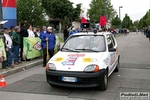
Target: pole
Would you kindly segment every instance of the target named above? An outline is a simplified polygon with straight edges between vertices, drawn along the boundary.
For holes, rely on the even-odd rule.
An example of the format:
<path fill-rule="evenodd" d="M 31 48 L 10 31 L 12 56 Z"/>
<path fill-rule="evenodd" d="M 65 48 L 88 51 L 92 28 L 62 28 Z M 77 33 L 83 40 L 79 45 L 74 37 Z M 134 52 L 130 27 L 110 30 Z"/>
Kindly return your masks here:
<path fill-rule="evenodd" d="M 47 62 L 48 60 L 48 39 L 46 43 L 47 44 L 46 51 L 47 49 L 46 53 L 47 51 Z"/>
<path fill-rule="evenodd" d="M 104 15 L 106 18 L 106 0 L 104 0 Z"/>
<path fill-rule="evenodd" d="M 2 6 L 2 0 L 0 0 L 0 21 L 4 20 L 3 19 Z"/>
<path fill-rule="evenodd" d="M 120 6 L 119 8 L 119 17 L 121 21 L 120 9 Z"/>

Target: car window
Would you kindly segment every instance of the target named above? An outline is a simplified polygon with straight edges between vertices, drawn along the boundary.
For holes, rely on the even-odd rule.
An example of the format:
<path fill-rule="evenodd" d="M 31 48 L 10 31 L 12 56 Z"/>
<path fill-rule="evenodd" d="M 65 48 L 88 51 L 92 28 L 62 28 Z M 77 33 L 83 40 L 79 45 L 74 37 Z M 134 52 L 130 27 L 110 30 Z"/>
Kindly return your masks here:
<path fill-rule="evenodd" d="M 114 46 L 111 38 L 110 35 L 107 35 L 107 41 L 109 50 L 110 48 L 114 48 L 112 47 Z"/>
<path fill-rule="evenodd" d="M 99 35 L 93 36 L 95 35 L 84 35 L 86 36 L 82 35 L 77 35 L 79 36 L 74 36 L 70 37 L 66 43 L 64 45 L 62 49 L 64 51 L 69 51 L 71 48 L 71 52 L 72 50 L 75 51 L 81 51 L 79 52 L 85 51 L 90 52 L 95 51 L 102 52 L 106 50 L 105 41 L 104 36 Z"/>
<path fill-rule="evenodd" d="M 111 33 L 110 37 L 112 41 L 113 47 L 116 45 L 113 35 Z"/>

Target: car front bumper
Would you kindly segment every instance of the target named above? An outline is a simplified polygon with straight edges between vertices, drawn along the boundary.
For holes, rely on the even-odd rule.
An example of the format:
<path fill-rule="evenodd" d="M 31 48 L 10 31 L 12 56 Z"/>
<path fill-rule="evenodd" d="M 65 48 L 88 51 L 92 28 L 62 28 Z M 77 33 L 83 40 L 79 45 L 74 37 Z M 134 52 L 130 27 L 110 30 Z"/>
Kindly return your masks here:
<path fill-rule="evenodd" d="M 46 70 L 46 74 L 47 80 L 48 83 L 54 85 L 68 87 L 96 87 L 100 85 L 101 83 L 102 78 L 103 80 L 103 76 L 106 70 L 104 69 L 101 70 L 95 73 L 91 73 L 79 72 L 75 72 L 59 71 L 54 71 Z M 77 78 L 77 82 L 66 82 L 62 81 L 62 77 L 75 77 Z"/>

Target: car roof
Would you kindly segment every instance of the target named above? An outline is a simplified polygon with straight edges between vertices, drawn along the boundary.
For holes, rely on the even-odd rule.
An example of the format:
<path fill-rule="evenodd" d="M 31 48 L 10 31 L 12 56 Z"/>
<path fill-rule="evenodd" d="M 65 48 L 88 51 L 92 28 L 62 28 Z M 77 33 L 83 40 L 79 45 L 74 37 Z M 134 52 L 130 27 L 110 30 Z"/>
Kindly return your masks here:
<path fill-rule="evenodd" d="M 90 32 L 83 32 L 79 33 L 73 34 L 73 36 L 82 35 L 102 35 L 113 34 L 110 32 L 96 32 L 98 33 Z"/>

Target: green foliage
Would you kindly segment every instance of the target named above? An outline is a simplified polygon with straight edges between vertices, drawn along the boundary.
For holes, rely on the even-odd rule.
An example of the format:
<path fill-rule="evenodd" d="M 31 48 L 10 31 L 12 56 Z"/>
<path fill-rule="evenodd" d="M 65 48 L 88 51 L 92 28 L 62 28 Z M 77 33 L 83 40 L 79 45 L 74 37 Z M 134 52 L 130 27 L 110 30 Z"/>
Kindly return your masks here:
<path fill-rule="evenodd" d="M 42 5 L 45 9 L 47 14 L 52 18 L 55 19 L 59 19 L 63 22 L 67 22 L 66 23 L 70 21 L 71 18 L 71 20 L 75 19 L 79 19 L 81 10 L 81 5 L 83 4 L 79 4 L 75 5 L 78 7 L 74 8 L 72 4 L 74 4 L 68 0 L 42 0 Z"/>
<path fill-rule="evenodd" d="M 134 21 L 133 26 L 133 27 L 137 29 L 138 28 L 139 28 L 138 24 L 139 26 L 139 21 L 137 20 L 138 21 Z"/>
<path fill-rule="evenodd" d="M 150 25 L 150 10 L 148 11 L 147 11 L 145 15 L 141 18 L 139 22 L 138 27 L 141 28 L 141 29 Z"/>
<path fill-rule="evenodd" d="M 89 16 L 91 24 L 92 23 L 98 23 L 99 22 L 99 18 L 102 14 L 103 16 L 105 11 L 104 9 L 104 0 L 92 0 L 90 5 L 90 9 L 88 11 Z M 107 20 L 112 20 L 112 17 L 113 19 L 116 14 L 116 12 L 111 4 L 111 1 L 110 0 L 106 0 L 105 3 L 106 1 L 106 12 Z"/>
<path fill-rule="evenodd" d="M 29 24 L 32 24 L 33 26 L 37 26 L 41 27 L 44 23 L 45 25 L 45 22 L 43 14 L 44 9 L 43 8 L 41 4 L 41 0 L 17 0 L 17 18 L 18 22 L 25 21 Z"/>
<path fill-rule="evenodd" d="M 121 21 L 119 17 L 118 16 L 117 14 L 116 17 L 112 19 L 111 23 L 113 28 L 120 28 L 121 24 Z"/>
<path fill-rule="evenodd" d="M 124 18 L 123 19 L 122 24 L 122 28 L 126 28 L 131 29 L 133 28 L 133 24 L 132 21 L 128 15 L 126 14 Z"/>

